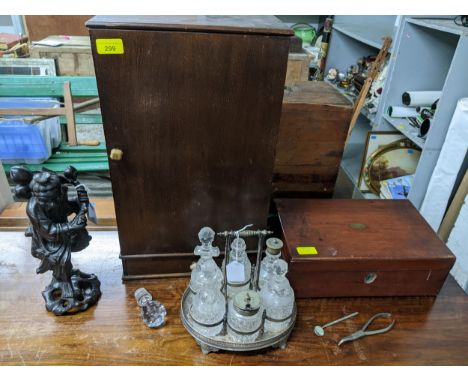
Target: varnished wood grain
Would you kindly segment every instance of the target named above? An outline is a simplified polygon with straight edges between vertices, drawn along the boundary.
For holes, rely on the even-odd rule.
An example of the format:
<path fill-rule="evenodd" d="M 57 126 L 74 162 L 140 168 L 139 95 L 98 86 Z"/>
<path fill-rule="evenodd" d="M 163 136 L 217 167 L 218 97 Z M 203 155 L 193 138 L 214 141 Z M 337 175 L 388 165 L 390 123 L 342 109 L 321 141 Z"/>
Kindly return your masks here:
<path fill-rule="evenodd" d="M 301 53 L 291 53 L 291 46 L 290 51 L 288 58 L 288 62 L 285 83 L 286 86 L 289 86 L 293 85 L 297 82 L 304 81 L 308 81 L 309 73 L 309 68 L 310 62 L 313 57 L 314 56 L 310 53 L 302 50 L 301 46 Z"/>
<path fill-rule="evenodd" d="M 275 202 L 281 223 L 285 243 L 284 254 L 290 264 L 289 277 L 297 295 L 304 297 L 383 296 L 436 295 L 455 261 L 455 257 L 409 201 L 403 200 L 276 199 Z M 314 246 L 318 254 L 309 256 L 298 254 L 297 247 Z M 374 282 L 367 284 L 363 282 L 368 273 L 375 273 L 377 277 Z"/>
<path fill-rule="evenodd" d="M 188 282 L 188 278 L 121 283 L 121 265 L 117 255 L 118 251 L 117 234 L 109 232 L 94 233 L 90 248 L 74 256 L 74 265 L 85 271 L 95 272 L 102 282 L 103 295 L 97 306 L 75 316 L 58 317 L 46 312 L 40 291 L 49 280 L 50 275 L 36 275 L 34 271 L 39 262 L 29 254 L 30 241 L 19 233 L 0 233 L 0 365 L 270 365 L 468 365 L 468 298 L 450 276 L 438 297 L 416 297 L 305 299 L 298 300 L 298 321 L 285 350 L 272 349 L 258 353 L 242 354 L 221 352 L 203 355 L 193 339 L 184 329 L 178 317 L 179 299 Z M 144 286 L 168 308 L 168 321 L 165 328 L 154 330 L 145 327 L 139 317 L 139 312 L 133 296 L 135 289 Z M 395 328 L 386 334 L 369 337 L 338 347 L 336 343 L 342 337 L 360 328 L 367 319 L 377 312 L 391 312 L 396 320 Z M 353 311 L 360 312 L 359 316 L 326 329 L 325 337 L 316 337 L 312 330 L 315 325 L 325 323 Z"/>
<path fill-rule="evenodd" d="M 25 19 L 30 41 L 38 41 L 52 35 L 84 36 L 88 34 L 85 22 L 91 17 L 88 15 L 26 15 Z"/>
<path fill-rule="evenodd" d="M 309 195 L 331 197 L 338 172 L 349 122 L 352 114 L 352 104 L 329 84 L 321 82 L 299 82 L 287 88 L 284 95 L 275 161 L 273 184 L 275 195 L 293 195 L 300 196 Z"/>
<path fill-rule="evenodd" d="M 209 225 L 216 231 L 241 227 L 249 223 L 261 228 L 266 226 L 271 193 L 271 183 L 289 45 L 288 34 L 276 35 L 275 29 L 268 35 L 251 33 L 251 28 L 239 22 L 235 33 L 230 33 L 228 17 L 226 23 L 228 33 L 215 33 L 209 27 L 202 32 L 168 31 L 164 22 L 160 21 L 161 31 L 151 23 L 168 18 L 142 17 L 141 27 L 149 30 L 134 30 L 134 23 L 124 29 L 98 29 L 96 21 L 89 24 L 105 131 L 108 150 L 119 147 L 124 153 L 121 161 L 110 161 L 110 167 L 122 255 L 125 256 L 124 271 L 126 275 L 165 273 L 180 273 L 178 269 L 158 265 L 156 259 L 131 265 L 131 255 L 179 253 L 192 253 L 194 240 L 201 227 Z M 121 55 L 101 55 L 94 50 L 97 38 L 122 38 L 125 53 Z M 246 18 L 245 24 L 254 25 L 257 19 Z M 217 22 L 212 24 L 218 30 L 221 24 Z M 130 22 L 126 17 L 116 19 Z M 240 33 L 244 25 L 245 33 Z"/>
<path fill-rule="evenodd" d="M 145 30 L 168 30 L 173 31 L 196 32 L 230 33 L 251 34 L 277 35 L 292 36 L 294 32 L 287 25 L 274 16 L 245 16 L 223 15 L 132 15 L 105 16 L 103 15 L 98 15 L 87 21 L 86 25 L 90 28 Z"/>

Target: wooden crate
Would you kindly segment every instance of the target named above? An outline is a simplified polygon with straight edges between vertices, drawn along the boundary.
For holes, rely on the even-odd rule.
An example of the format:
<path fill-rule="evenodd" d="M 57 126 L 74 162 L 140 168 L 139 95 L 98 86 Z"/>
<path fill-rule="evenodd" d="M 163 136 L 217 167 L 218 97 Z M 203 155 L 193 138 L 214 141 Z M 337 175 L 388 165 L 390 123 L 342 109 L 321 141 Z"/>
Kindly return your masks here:
<path fill-rule="evenodd" d="M 333 191 L 339 168 L 349 124 L 352 114 L 352 104 L 329 84 L 322 82 L 301 82 L 285 90 L 276 154 L 273 183 L 275 195 L 308 194 L 316 196 L 331 196 Z"/>
<path fill-rule="evenodd" d="M 309 68 L 310 62 L 313 57 L 312 54 L 305 51 L 301 53 L 289 53 L 288 58 L 287 70 L 285 84 L 286 86 L 290 86 L 298 82 L 307 81 L 309 74 Z"/>
<path fill-rule="evenodd" d="M 281 222 L 284 243 L 283 254 L 289 265 L 288 277 L 298 297 L 398 296 L 437 295 L 455 261 L 455 257 L 419 213 L 417 209 L 407 200 L 281 199 L 276 199 L 275 202 Z"/>
<path fill-rule="evenodd" d="M 61 76 L 93 76 L 95 75 L 92 55 L 89 36 L 50 36 L 44 40 L 49 40 L 53 39 L 58 41 L 62 41 L 62 45 L 58 46 L 53 46 L 33 44 L 30 49 L 30 56 L 33 58 L 50 58 L 55 59 L 56 62 L 57 74 Z"/>

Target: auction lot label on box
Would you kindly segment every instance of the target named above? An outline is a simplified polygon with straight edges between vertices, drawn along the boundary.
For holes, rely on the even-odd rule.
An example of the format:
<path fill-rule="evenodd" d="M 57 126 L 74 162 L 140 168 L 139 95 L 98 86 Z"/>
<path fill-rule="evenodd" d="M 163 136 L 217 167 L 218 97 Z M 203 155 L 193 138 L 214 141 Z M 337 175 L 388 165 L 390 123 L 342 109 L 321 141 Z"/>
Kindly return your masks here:
<path fill-rule="evenodd" d="M 301 247 L 296 247 L 297 253 L 302 256 L 305 255 L 318 255 L 318 251 L 317 251 L 316 247 L 312 246 L 305 246 Z"/>
<path fill-rule="evenodd" d="M 114 38 L 116 39 L 96 39 L 96 45 L 97 53 L 100 54 L 124 54 L 124 48 L 122 39 L 118 38 Z"/>

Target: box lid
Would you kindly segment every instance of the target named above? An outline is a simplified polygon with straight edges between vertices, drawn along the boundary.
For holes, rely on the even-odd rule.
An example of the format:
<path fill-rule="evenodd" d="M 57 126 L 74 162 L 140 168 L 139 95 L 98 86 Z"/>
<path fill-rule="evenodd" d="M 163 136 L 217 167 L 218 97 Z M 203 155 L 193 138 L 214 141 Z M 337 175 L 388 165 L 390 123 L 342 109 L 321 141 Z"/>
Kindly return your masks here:
<path fill-rule="evenodd" d="M 447 264 L 453 264 L 455 257 L 409 201 L 405 200 L 345 200 L 331 199 L 327 200 L 307 199 L 275 199 L 282 227 L 286 256 L 290 262 L 301 264 L 313 264 L 311 269 L 318 271 L 326 269 L 343 270 L 361 270 L 367 266 L 385 269 L 437 269 L 447 268 Z"/>
<path fill-rule="evenodd" d="M 282 35 L 289 36 L 293 35 L 293 31 L 278 19 L 273 16 L 197 16 L 163 16 L 159 15 L 125 16 L 104 16 L 100 15 L 92 18 L 86 23 L 86 27 L 93 28 L 120 29 L 188 31 L 254 34 Z"/>
<path fill-rule="evenodd" d="M 291 86 L 285 88 L 283 102 L 289 104 L 305 104 L 309 105 L 312 104 L 327 105 L 340 106 L 351 109 L 353 107 L 352 103 L 330 84 L 322 81 L 308 81 L 304 82 L 299 82 Z"/>

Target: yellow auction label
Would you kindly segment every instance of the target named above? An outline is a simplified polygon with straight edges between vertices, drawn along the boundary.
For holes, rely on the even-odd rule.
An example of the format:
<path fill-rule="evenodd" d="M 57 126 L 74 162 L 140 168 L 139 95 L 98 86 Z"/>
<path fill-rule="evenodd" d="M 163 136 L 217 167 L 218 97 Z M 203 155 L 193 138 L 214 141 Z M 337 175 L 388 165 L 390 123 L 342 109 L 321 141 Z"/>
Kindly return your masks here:
<path fill-rule="evenodd" d="M 316 247 L 312 246 L 309 246 L 305 247 L 296 247 L 296 248 L 298 255 L 317 255 L 318 253 Z"/>
<path fill-rule="evenodd" d="M 124 48 L 122 39 L 118 38 L 114 38 L 116 39 L 96 39 L 96 45 L 97 53 L 100 54 L 124 54 Z"/>

